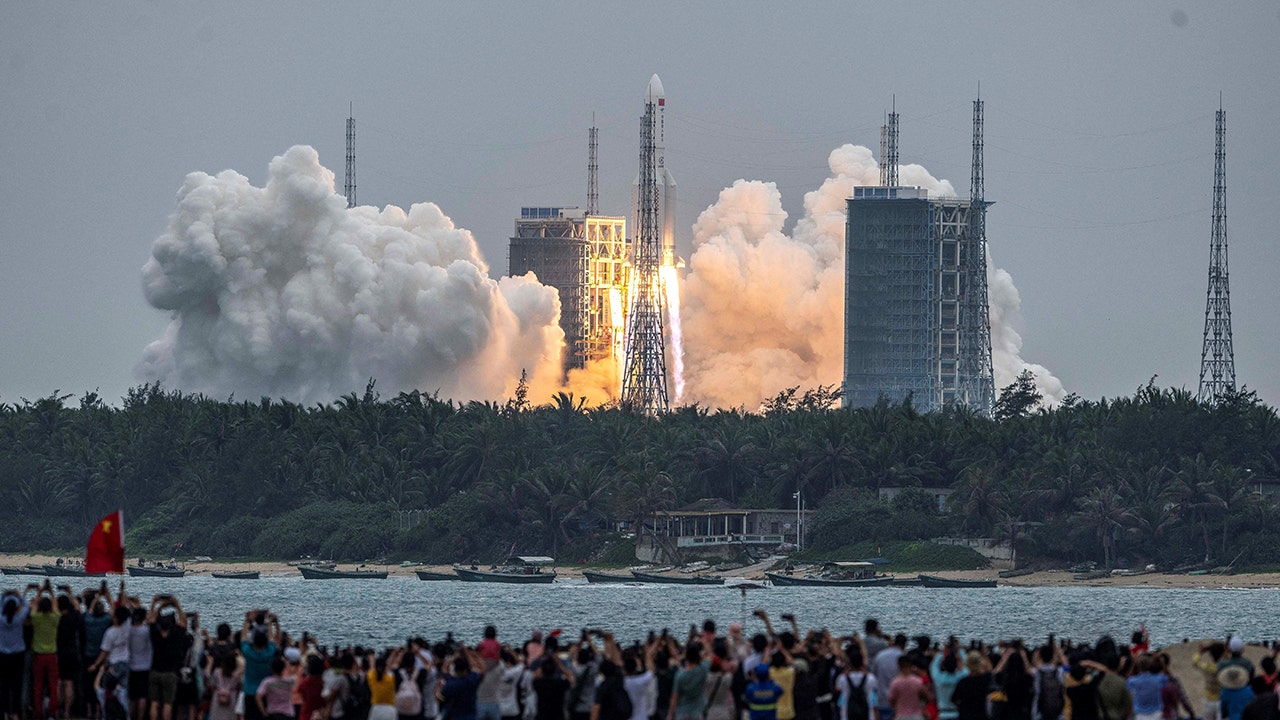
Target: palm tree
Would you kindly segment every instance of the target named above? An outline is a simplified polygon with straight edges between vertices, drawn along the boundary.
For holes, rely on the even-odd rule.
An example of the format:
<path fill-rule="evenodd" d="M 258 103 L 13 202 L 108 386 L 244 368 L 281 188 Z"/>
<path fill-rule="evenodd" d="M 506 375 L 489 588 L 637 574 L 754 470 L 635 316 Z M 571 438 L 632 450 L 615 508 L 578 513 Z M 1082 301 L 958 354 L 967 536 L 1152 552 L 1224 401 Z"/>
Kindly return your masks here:
<path fill-rule="evenodd" d="M 1130 515 L 1118 493 L 1111 487 L 1105 486 L 1096 488 L 1078 502 L 1079 509 L 1072 518 L 1082 529 L 1091 531 L 1101 543 L 1103 550 L 1104 568 L 1112 568 L 1115 558 L 1116 533 L 1123 528 Z"/>

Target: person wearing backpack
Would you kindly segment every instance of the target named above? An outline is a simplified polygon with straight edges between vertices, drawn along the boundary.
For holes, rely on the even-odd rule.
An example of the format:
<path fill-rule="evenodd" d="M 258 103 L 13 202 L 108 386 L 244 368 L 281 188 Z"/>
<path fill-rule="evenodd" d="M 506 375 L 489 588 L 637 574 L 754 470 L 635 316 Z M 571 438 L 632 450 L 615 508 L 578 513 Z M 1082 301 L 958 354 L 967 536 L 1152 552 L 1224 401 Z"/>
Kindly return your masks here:
<path fill-rule="evenodd" d="M 1064 682 L 1065 678 L 1065 659 L 1060 648 L 1051 636 L 1047 645 L 1040 647 L 1037 653 L 1037 663 L 1034 678 L 1034 692 L 1033 719 L 1038 720 L 1061 720 L 1065 706 Z"/>
<path fill-rule="evenodd" d="M 210 682 L 212 693 L 208 720 L 236 720 L 236 704 L 243 687 L 242 680 L 242 674 L 235 653 L 228 653 L 223 655 L 221 663 L 212 671 Z"/>
<path fill-rule="evenodd" d="M 394 703 L 398 720 L 422 720 L 423 714 L 423 693 L 421 687 L 421 675 L 422 671 L 417 669 L 417 657 L 410 653 L 404 653 L 401 657 L 396 671 Z M 305 718 L 300 720 L 309 720 Z"/>
<path fill-rule="evenodd" d="M 367 680 L 367 676 L 360 658 L 348 654 L 344 659 L 344 668 L 346 672 L 347 688 L 346 694 L 343 699 L 342 716 L 345 720 L 367 720 L 371 709 L 371 691 Z"/>
<path fill-rule="evenodd" d="M 855 634 L 852 641 L 842 651 L 837 647 L 837 657 L 844 668 L 836 680 L 836 691 L 839 695 L 837 720 L 877 720 L 878 716 L 875 711 L 877 687 L 876 677 L 866 666 L 866 651 L 862 639 Z"/>

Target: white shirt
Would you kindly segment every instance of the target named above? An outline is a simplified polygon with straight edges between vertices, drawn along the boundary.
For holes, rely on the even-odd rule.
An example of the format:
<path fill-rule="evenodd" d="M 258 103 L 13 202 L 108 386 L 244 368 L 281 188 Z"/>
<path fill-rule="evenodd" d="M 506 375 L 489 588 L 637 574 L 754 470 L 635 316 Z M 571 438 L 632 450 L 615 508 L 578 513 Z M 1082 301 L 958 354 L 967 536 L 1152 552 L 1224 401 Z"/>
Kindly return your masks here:
<path fill-rule="evenodd" d="M 113 625 L 106 630 L 101 643 L 101 650 L 109 652 L 107 661 L 109 664 L 128 663 L 130 659 L 128 626 Z"/>
<path fill-rule="evenodd" d="M 877 680 L 875 676 L 861 671 L 854 671 L 847 673 L 841 673 L 836 679 L 836 689 L 844 700 L 840 703 L 840 720 L 863 720 L 859 718 L 848 718 L 848 711 L 849 706 L 847 699 L 850 693 L 856 691 L 857 686 L 866 678 L 865 685 L 863 689 L 867 699 L 868 713 L 867 720 L 874 720 L 874 711 L 877 704 Z"/>
<path fill-rule="evenodd" d="M 646 720 L 654 713 L 650 696 L 650 688 L 655 685 L 653 671 L 646 671 L 638 675 L 627 676 L 624 680 L 624 685 L 632 705 L 633 709 L 631 720 Z"/>

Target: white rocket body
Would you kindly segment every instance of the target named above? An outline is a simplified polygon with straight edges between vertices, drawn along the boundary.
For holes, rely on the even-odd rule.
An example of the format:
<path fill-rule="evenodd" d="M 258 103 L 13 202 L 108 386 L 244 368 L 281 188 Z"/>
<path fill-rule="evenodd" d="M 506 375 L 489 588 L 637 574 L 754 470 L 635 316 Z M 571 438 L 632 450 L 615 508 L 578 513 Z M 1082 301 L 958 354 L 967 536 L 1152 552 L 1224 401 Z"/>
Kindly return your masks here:
<path fill-rule="evenodd" d="M 661 264 L 665 266 L 675 264 L 676 182 L 665 164 L 665 94 L 660 78 L 655 73 L 650 79 L 646 92 L 645 104 L 654 103 L 655 109 L 653 134 L 655 142 L 657 196 L 660 215 L 662 246 Z M 637 173 L 632 189 L 632 232 L 634 238 L 639 229 L 639 173 Z"/>

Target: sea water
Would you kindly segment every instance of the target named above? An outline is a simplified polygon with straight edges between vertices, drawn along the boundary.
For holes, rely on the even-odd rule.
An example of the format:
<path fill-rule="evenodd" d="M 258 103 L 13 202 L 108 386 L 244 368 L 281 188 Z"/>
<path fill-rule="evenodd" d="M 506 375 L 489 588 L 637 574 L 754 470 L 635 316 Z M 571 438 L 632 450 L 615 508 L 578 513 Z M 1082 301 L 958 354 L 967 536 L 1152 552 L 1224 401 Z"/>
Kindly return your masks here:
<path fill-rule="evenodd" d="M 756 608 L 768 611 L 781 630 L 780 613 L 794 613 L 802 629 L 829 628 L 836 636 L 860 631 L 865 618 L 876 617 L 887 631 L 988 640 L 1023 638 L 1032 643 L 1054 632 L 1058 637 L 1091 642 L 1106 633 L 1123 640 L 1144 623 L 1156 644 L 1237 633 L 1255 642 L 1280 636 L 1273 614 L 1280 601 L 1280 589 L 1197 589 L 1073 587 L 1001 587 L 985 589 L 786 587 L 743 590 L 722 586 L 640 585 L 594 585 L 578 579 L 559 579 L 549 586 L 421 580 L 394 576 L 384 580 L 305 580 L 295 575 L 265 575 L 259 580 L 227 580 L 198 575 L 183 578 L 128 578 L 127 591 L 148 603 L 155 593 L 177 595 L 186 611 L 197 611 L 210 634 L 221 621 L 238 630 L 247 610 L 267 608 L 278 615 L 284 630 L 296 636 L 307 630 L 322 644 L 395 645 L 414 635 L 435 641 L 451 630 L 458 639 L 478 641 L 485 625 L 494 624 L 505 641 L 520 642 L 534 630 L 560 629 L 573 638 L 584 628 L 611 629 L 622 643 L 642 639 L 648 631 L 666 628 L 680 637 L 710 617 L 722 627 L 738 620 L 749 634 L 764 628 L 751 614 Z M 93 583 L 80 577 L 70 583 L 78 590 Z M 115 594 L 119 580 L 110 583 Z"/>

